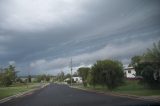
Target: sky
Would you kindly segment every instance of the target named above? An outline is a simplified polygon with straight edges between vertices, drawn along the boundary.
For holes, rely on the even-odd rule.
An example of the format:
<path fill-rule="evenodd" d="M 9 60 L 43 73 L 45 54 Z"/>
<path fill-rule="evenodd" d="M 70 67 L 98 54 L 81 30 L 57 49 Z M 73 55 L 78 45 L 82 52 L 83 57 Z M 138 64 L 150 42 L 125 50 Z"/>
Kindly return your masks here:
<path fill-rule="evenodd" d="M 27 75 L 28 73 L 33 75 L 42 74 L 51 74 L 55 75 L 62 71 L 69 73 L 70 62 L 72 57 L 73 63 L 73 69 L 75 70 L 81 67 L 90 67 L 98 60 L 110 59 L 117 60 L 121 61 L 124 65 L 130 63 L 131 57 L 138 55 L 142 55 L 146 50 L 148 48 L 152 47 L 153 43 L 160 40 L 160 0 L 0 0 L 0 66 L 5 67 L 9 64 L 14 64 L 19 72 L 18 75 Z"/>

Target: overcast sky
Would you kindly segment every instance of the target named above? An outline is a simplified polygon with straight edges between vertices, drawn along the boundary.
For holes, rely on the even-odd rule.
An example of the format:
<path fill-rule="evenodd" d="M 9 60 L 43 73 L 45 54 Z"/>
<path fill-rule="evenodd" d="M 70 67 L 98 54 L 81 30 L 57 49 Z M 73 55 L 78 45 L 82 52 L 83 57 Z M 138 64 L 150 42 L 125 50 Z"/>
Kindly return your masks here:
<path fill-rule="evenodd" d="M 157 42 L 160 38 L 160 0 L 0 0 L 0 63 L 1 67 L 5 67 L 8 64 L 15 64 L 20 75 L 25 75 L 29 72 L 31 74 L 56 74 L 61 71 L 69 72 L 69 67 L 70 59 L 73 58 L 73 62 L 74 70 L 81 66 L 90 66 L 98 60 L 101 59 L 116 59 L 123 62 L 123 64 L 127 64 L 130 62 L 130 58 L 135 55 L 140 55 L 145 52 L 147 48 L 152 47 L 153 42 Z"/>

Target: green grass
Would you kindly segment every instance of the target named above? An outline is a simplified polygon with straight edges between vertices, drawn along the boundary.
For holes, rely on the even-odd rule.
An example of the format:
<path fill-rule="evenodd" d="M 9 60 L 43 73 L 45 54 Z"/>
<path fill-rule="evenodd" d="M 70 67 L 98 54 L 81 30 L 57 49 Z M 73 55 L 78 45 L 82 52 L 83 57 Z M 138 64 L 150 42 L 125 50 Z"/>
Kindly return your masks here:
<path fill-rule="evenodd" d="M 149 96 L 160 95 L 160 89 L 150 89 L 146 88 L 143 86 L 139 84 L 138 85 L 138 81 L 126 81 L 126 84 L 121 86 L 114 90 L 114 92 L 126 94 L 129 94 L 141 96 Z"/>
<path fill-rule="evenodd" d="M 9 87 L 0 87 L 0 99 L 2 99 L 6 97 L 20 93 L 25 91 L 30 90 L 34 88 L 39 86 L 40 85 L 36 83 L 32 83 L 27 85 L 25 84 L 15 84 Z"/>
<path fill-rule="evenodd" d="M 122 85 L 112 91 L 113 92 L 117 93 L 126 94 L 141 96 L 153 96 L 160 95 L 160 89 L 150 89 L 146 88 L 142 85 L 139 84 L 138 81 L 132 80 L 130 81 L 126 81 L 125 84 Z M 96 87 L 90 86 L 84 87 L 86 88 L 84 89 L 88 89 L 95 90 L 105 92 L 110 92 L 107 88 L 106 86 L 98 85 L 94 86 Z M 84 88 L 83 86 L 79 86 L 82 88 Z"/>

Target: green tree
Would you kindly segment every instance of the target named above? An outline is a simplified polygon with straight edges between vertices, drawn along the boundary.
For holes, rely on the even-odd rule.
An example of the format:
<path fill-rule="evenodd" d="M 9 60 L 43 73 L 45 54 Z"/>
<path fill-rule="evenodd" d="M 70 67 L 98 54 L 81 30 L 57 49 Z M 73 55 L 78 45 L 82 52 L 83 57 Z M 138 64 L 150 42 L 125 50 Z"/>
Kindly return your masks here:
<path fill-rule="evenodd" d="M 1 69 L 0 78 L 0 84 L 3 86 L 10 86 L 14 81 L 15 83 L 16 76 L 15 67 L 11 65 L 10 64 L 7 68 Z"/>
<path fill-rule="evenodd" d="M 82 77 L 83 85 L 86 86 L 87 86 L 87 77 L 89 73 L 90 69 L 91 68 L 86 67 L 82 67 L 77 70 L 78 74 L 78 75 Z"/>
<path fill-rule="evenodd" d="M 71 73 L 70 75 L 69 73 L 65 75 L 64 78 L 64 79 L 69 78 L 71 78 Z"/>
<path fill-rule="evenodd" d="M 131 64 L 134 68 L 135 67 L 139 64 L 142 57 L 140 56 L 135 56 L 131 58 Z"/>
<path fill-rule="evenodd" d="M 157 43 L 158 44 L 154 43 L 152 48 L 148 49 L 147 50 L 147 51 L 144 55 L 141 61 L 141 64 L 146 64 L 148 65 L 144 65 L 142 73 L 143 78 L 145 83 L 148 83 L 146 84 L 150 85 L 150 87 L 154 86 L 155 87 L 159 87 L 160 83 L 160 41 Z"/>
<path fill-rule="evenodd" d="M 31 75 L 28 75 L 28 82 L 31 83 Z"/>
<path fill-rule="evenodd" d="M 42 80 L 42 76 L 40 75 L 39 74 L 36 78 L 37 83 L 38 82 L 41 82 Z"/>
<path fill-rule="evenodd" d="M 58 72 L 57 78 L 58 76 L 58 81 L 61 81 L 59 82 L 64 81 L 65 75 L 63 71 L 62 70 L 59 74 Z"/>
<path fill-rule="evenodd" d="M 153 46 L 150 50 L 148 47 L 146 54 L 145 52 L 143 61 L 152 62 L 160 63 L 160 41 L 156 44 L 157 43 L 153 43 Z M 160 66 L 159 65 L 159 67 L 160 67 Z"/>
<path fill-rule="evenodd" d="M 98 84 L 107 85 L 107 87 L 111 90 L 117 87 L 121 84 L 122 84 L 124 77 L 123 68 L 122 64 L 118 61 L 108 60 L 101 60 L 99 61 L 98 61 L 93 65 L 91 75 L 93 75 L 92 79 L 93 84 Z"/>
<path fill-rule="evenodd" d="M 51 77 L 52 76 L 47 75 L 46 77 L 46 81 L 49 82 Z"/>
<path fill-rule="evenodd" d="M 94 79 L 95 74 L 94 76 L 93 71 L 91 71 L 91 68 L 90 70 L 87 77 L 87 82 L 89 85 L 93 85 L 95 87 L 96 82 L 95 84 Z"/>
<path fill-rule="evenodd" d="M 146 51 L 142 57 L 141 55 L 140 61 L 138 58 L 138 62 L 139 61 L 137 66 L 135 67 L 136 71 L 136 75 L 139 75 L 143 77 L 143 81 L 142 79 L 143 84 L 150 86 L 150 87 L 159 88 L 160 82 L 160 40 L 157 44 L 155 43 L 154 43 L 152 48 L 148 49 L 147 48 L 147 53 Z"/>
<path fill-rule="evenodd" d="M 159 83 L 155 80 L 154 75 L 154 68 L 153 68 L 150 66 L 146 66 L 142 71 L 143 80 L 144 84 L 146 84 L 150 86 L 151 87 L 156 87 L 154 86 L 158 84 Z"/>

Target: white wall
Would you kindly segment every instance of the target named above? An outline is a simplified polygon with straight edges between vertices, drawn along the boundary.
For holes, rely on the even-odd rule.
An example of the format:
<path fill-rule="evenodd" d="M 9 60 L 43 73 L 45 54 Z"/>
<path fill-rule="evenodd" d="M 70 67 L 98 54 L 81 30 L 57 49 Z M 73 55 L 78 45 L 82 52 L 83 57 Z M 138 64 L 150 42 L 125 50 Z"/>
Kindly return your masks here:
<path fill-rule="evenodd" d="M 78 83 L 82 83 L 82 78 L 80 77 L 72 77 L 74 80 L 75 81 Z"/>
<path fill-rule="evenodd" d="M 135 78 L 136 73 L 135 69 L 131 68 L 126 68 L 128 69 L 124 69 L 125 74 L 126 72 L 126 77 L 129 78 Z M 129 73 L 130 70 L 131 73 Z"/>

